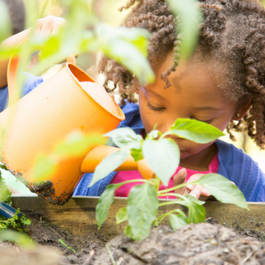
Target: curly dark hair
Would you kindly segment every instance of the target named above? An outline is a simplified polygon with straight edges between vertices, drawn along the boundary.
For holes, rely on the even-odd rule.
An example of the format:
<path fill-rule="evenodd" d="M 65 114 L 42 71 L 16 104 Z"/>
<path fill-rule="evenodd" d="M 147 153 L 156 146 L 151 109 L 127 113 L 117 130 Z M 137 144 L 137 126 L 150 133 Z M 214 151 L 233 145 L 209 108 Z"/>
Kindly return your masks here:
<path fill-rule="evenodd" d="M 224 90 L 224 95 L 231 100 L 240 100 L 248 97 L 252 97 L 252 105 L 248 114 L 243 117 L 239 122 L 231 121 L 227 128 L 231 138 L 235 138 L 230 130 L 241 131 L 246 130 L 248 134 L 256 143 L 261 148 L 265 149 L 265 10 L 261 4 L 254 0 L 199 0 L 198 3 L 202 11 L 203 17 L 203 21 L 200 25 L 200 34 L 198 43 L 194 53 L 199 54 L 206 60 L 212 58 L 216 58 L 224 67 L 225 81 L 221 88 Z M 174 61 L 172 67 L 163 73 L 161 77 L 165 82 L 165 88 L 171 86 L 166 77 L 178 66 L 180 37 L 178 33 L 178 29 L 179 19 L 173 16 L 165 0 L 129 0 L 127 4 L 119 9 L 121 10 L 131 8 L 131 10 L 122 25 L 128 27 L 139 27 L 147 29 L 151 34 L 149 42 L 149 54 L 148 59 L 152 67 L 174 49 Z M 136 102 L 135 93 L 139 88 L 139 83 L 136 77 L 122 66 L 114 61 L 103 56 L 98 66 L 98 71 L 104 73 L 106 77 L 104 85 L 108 92 L 108 81 L 113 81 L 119 92 L 121 99 L 121 104 L 125 104 L 126 100 L 130 102 Z"/>
<path fill-rule="evenodd" d="M 1 1 L 3 1 L 6 5 L 8 9 L 10 18 L 12 25 L 12 34 L 16 34 L 24 30 L 25 26 L 25 9 L 24 5 L 23 0 L 0 0 Z"/>

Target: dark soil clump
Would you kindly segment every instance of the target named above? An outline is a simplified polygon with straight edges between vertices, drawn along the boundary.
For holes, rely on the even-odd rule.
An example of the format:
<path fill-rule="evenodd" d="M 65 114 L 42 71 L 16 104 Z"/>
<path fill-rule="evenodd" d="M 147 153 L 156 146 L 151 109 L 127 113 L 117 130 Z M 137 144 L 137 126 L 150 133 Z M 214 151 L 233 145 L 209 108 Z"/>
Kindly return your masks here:
<path fill-rule="evenodd" d="M 161 226 L 152 229 L 149 237 L 143 241 L 135 242 L 122 234 L 116 237 L 108 242 L 108 239 L 97 231 L 81 236 L 74 236 L 63 230 L 46 222 L 36 220 L 32 218 L 32 223 L 28 228 L 29 235 L 40 245 L 47 248 L 33 252 L 25 251 L 15 246 L 10 246 L 10 243 L 0 243 L 0 248 L 1 262 L 8 255 L 13 259 L 18 256 L 19 264 L 26 264 L 51 265 L 74 264 L 87 265 L 91 264 L 96 265 L 111 265 L 115 264 L 124 265 L 139 265 L 143 264 L 164 265 L 168 264 L 191 265 L 261 265 L 265 264 L 265 243 L 260 242 L 261 238 L 254 234 L 254 237 L 249 237 L 247 232 L 241 232 L 239 233 L 234 230 L 218 224 L 213 220 L 210 220 L 211 223 L 203 223 L 184 227 L 176 231 L 167 226 Z M 8 263 L 0 263 L 6 265 L 18 264 L 9 260 Z M 13 248 L 17 249 L 10 254 L 7 250 Z M 46 251 L 50 262 L 44 258 Z M 59 255 L 52 255 L 52 253 L 59 253 Z M 30 262 L 34 256 L 34 262 Z M 27 259 L 27 263 L 22 262 Z M 39 260 L 35 261 L 38 256 Z M 251 236 L 253 232 L 249 232 Z"/>

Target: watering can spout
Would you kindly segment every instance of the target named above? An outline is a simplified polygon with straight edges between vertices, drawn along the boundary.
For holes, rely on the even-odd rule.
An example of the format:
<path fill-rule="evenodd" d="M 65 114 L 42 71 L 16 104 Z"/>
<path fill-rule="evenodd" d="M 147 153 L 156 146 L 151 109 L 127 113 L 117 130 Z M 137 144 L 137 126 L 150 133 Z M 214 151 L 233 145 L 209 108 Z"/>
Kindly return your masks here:
<path fill-rule="evenodd" d="M 103 145 L 98 145 L 89 152 L 84 159 L 81 165 L 81 172 L 86 173 L 93 173 L 100 162 L 108 156 L 115 152 L 116 152 L 120 149 L 115 147 Z M 145 159 L 135 162 L 134 158 L 130 155 L 128 155 L 124 162 L 117 168 L 113 171 L 119 171 L 138 170 L 143 178 L 147 179 L 154 178 L 155 176 L 154 172 L 152 170 Z"/>

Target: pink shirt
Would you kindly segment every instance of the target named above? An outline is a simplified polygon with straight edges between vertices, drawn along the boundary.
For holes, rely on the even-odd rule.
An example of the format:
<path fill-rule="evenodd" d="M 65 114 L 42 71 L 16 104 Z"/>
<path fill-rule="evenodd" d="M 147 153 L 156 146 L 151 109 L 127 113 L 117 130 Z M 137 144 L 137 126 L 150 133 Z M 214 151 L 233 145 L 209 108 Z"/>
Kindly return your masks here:
<path fill-rule="evenodd" d="M 134 170 L 136 171 L 121 171 L 117 173 L 113 179 L 112 178 L 111 184 L 115 184 L 131 180 L 139 179 L 143 179 L 139 172 L 139 171 Z M 218 167 L 218 156 L 216 155 L 212 161 L 209 166 L 209 170 L 207 171 L 198 171 L 189 169 L 185 169 L 187 170 L 187 174 L 186 181 L 193 175 L 198 173 L 202 174 L 213 173 L 217 173 Z M 136 185 L 142 184 L 142 182 L 133 182 L 135 183 L 130 183 L 126 184 L 119 188 L 115 191 L 115 196 L 118 197 L 128 197 L 130 190 L 130 189 Z M 160 186 L 159 190 L 161 190 L 173 187 L 173 176 L 179 172 L 182 168 L 180 165 L 169 181 L 168 188 L 163 185 Z M 168 196 L 165 198 L 170 199 L 175 199 L 175 197 L 173 196 Z M 160 198 L 164 198 L 166 197 L 162 197 Z"/>

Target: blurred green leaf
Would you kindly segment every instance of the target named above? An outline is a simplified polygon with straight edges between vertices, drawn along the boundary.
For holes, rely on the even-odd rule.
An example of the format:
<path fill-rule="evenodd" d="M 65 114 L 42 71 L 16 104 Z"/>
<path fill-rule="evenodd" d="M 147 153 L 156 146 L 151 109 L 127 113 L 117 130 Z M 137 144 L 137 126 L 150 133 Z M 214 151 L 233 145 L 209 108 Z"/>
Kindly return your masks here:
<path fill-rule="evenodd" d="M 37 245 L 27 234 L 15 231 L 9 230 L 5 230 L 0 232 L 0 241 L 6 241 L 13 242 L 19 245 L 20 246 L 31 248 L 37 246 Z"/>
<path fill-rule="evenodd" d="M 199 121 L 192 119 L 184 119 L 180 118 L 176 120 L 174 124 L 170 129 L 165 135 L 175 135 L 179 137 L 183 138 L 202 144 L 210 142 L 215 140 L 220 137 L 224 135 L 220 130 L 213 126 L 204 122 Z"/>
<path fill-rule="evenodd" d="M 141 135 L 136 134 L 132 129 L 128 128 L 119 128 L 105 134 L 104 136 L 106 137 L 110 137 L 111 139 L 117 147 L 130 149 L 133 148 L 137 149 L 141 148 L 141 147 L 143 140 L 141 136 Z"/>
<path fill-rule="evenodd" d="M 239 207 L 246 209 L 249 209 L 247 203 L 243 194 L 235 184 L 234 184 L 226 178 L 218 174 L 210 173 L 212 174 L 203 175 L 200 179 L 195 182 L 200 185 L 201 185 L 206 188 L 208 192 L 212 195 L 219 201 L 223 203 L 230 203 L 234 204 Z"/>
<path fill-rule="evenodd" d="M 101 161 L 101 163 L 96 167 L 91 183 L 89 184 L 89 188 L 90 187 L 98 181 L 104 178 L 105 177 L 120 166 L 125 160 L 129 154 L 129 150 L 125 149 L 121 149 L 113 153 Z"/>
<path fill-rule="evenodd" d="M 199 34 L 199 25 L 202 20 L 202 16 L 201 12 L 199 8 L 196 4 L 198 0 L 166 0 L 172 12 L 176 17 L 179 16 L 180 25 L 179 26 L 179 30 L 178 34 L 182 34 L 183 38 L 181 39 L 180 50 L 180 54 L 182 58 L 187 59 L 194 49 L 197 43 L 198 38 Z"/>
<path fill-rule="evenodd" d="M 118 27 L 114 28 L 103 24 L 98 24 L 96 27 L 96 32 L 97 36 L 101 41 L 101 51 L 108 57 L 116 61 L 127 68 L 131 73 L 135 74 L 141 84 L 144 85 L 148 83 L 153 83 L 155 79 L 155 76 L 151 67 L 146 57 L 147 53 L 148 42 L 143 40 L 149 36 L 148 31 L 144 29 L 138 28 L 126 28 Z"/>
<path fill-rule="evenodd" d="M 133 238 L 133 235 L 131 226 L 128 225 L 125 229 L 124 231 L 125 235 L 129 238 Z"/>
<path fill-rule="evenodd" d="M 148 134 L 147 135 L 145 139 L 154 140 L 163 134 L 159 131 L 154 129 L 155 130 L 153 130 Z"/>
<path fill-rule="evenodd" d="M 177 214 L 170 214 L 169 218 L 171 227 L 174 229 L 172 230 L 176 230 L 180 228 L 189 224 L 190 224 L 190 222 L 188 218 L 187 218 L 185 214 L 182 210 L 178 209 L 177 211 L 176 209 Z"/>
<path fill-rule="evenodd" d="M 10 36 L 12 35 L 12 26 L 11 21 L 9 15 L 9 11 L 4 1 L 0 1 L 0 43 L 5 39 Z"/>
<path fill-rule="evenodd" d="M 2 177 L 2 173 L 0 170 L 0 203 L 1 201 L 6 203 L 9 204 L 11 203 L 11 196 L 12 194 L 7 187 L 5 183 L 3 178 Z"/>
<path fill-rule="evenodd" d="M 198 200 L 192 196 L 188 195 L 184 195 L 187 199 L 186 200 L 182 199 L 177 200 L 177 203 L 185 206 L 189 209 L 188 213 L 188 217 L 189 221 L 196 224 L 197 223 L 199 223 L 204 222 L 206 213 L 205 208 L 201 205 L 205 203 L 203 202 Z"/>
<path fill-rule="evenodd" d="M 131 155 L 134 159 L 135 162 L 137 162 L 143 159 L 142 148 L 137 149 L 133 148 L 131 150 L 130 148 Z"/>
<path fill-rule="evenodd" d="M 39 182 L 47 180 L 47 178 L 56 172 L 57 168 L 57 163 L 58 161 L 56 157 L 54 156 L 47 156 L 43 154 L 39 154 L 37 158 L 33 168 L 32 173 L 33 177 L 36 182 Z"/>
<path fill-rule="evenodd" d="M 109 210 L 111 205 L 114 201 L 114 197 L 116 186 L 117 185 L 110 184 L 102 194 L 99 199 L 98 203 L 96 207 L 96 219 L 98 224 L 98 228 L 99 230 L 101 226 L 103 222 L 104 222 L 108 215 Z"/>
<path fill-rule="evenodd" d="M 164 138 L 157 140 L 145 140 L 143 144 L 143 156 L 147 161 L 150 167 L 162 182 L 166 187 L 170 179 L 177 169 L 180 159 L 180 153 L 178 145 L 172 139 L 168 138 Z"/>
<path fill-rule="evenodd" d="M 60 143 L 58 143 L 55 149 L 54 153 L 60 160 L 69 157 L 77 157 L 84 154 L 84 152 L 88 151 L 93 147 L 100 144 L 103 144 L 107 141 L 99 135 L 93 134 L 95 135 L 88 135 L 90 134 L 85 135 L 79 131 L 74 131 L 66 137 L 66 139 Z"/>
<path fill-rule="evenodd" d="M 128 216 L 128 222 L 132 232 L 132 238 L 135 240 L 142 240 L 146 238 L 149 234 L 151 227 L 152 223 L 156 217 L 158 212 L 158 204 L 159 204 L 157 196 L 155 187 L 148 183 L 144 183 L 146 184 L 138 185 L 134 186 L 129 193 L 127 210 Z"/>
<path fill-rule="evenodd" d="M 116 223 L 118 224 L 128 220 L 127 207 L 123 207 L 121 208 L 120 208 L 116 215 Z"/>

